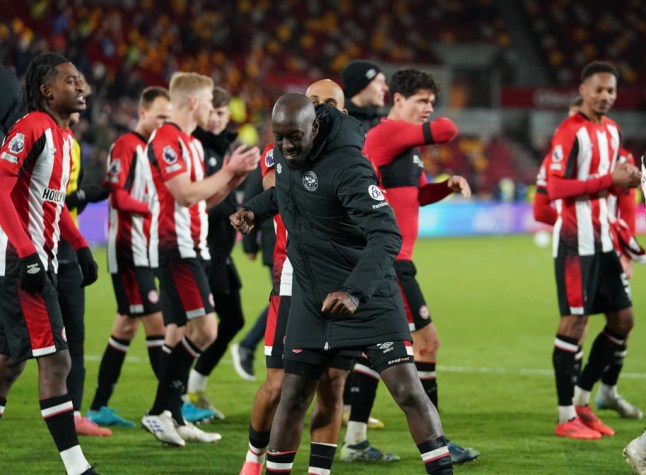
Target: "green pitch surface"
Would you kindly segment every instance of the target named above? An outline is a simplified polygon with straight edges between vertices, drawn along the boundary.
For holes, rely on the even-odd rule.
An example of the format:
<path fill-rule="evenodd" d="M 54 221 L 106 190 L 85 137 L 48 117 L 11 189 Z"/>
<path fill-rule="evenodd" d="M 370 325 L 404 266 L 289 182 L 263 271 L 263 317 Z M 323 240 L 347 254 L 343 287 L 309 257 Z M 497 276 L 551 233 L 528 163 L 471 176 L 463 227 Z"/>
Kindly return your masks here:
<path fill-rule="evenodd" d="M 537 248 L 531 236 L 424 240 L 417 245 L 415 257 L 421 283 L 441 338 L 438 373 L 440 409 L 446 435 L 459 444 L 476 448 L 483 454 L 477 462 L 456 468 L 455 473 L 492 474 L 613 474 L 630 473 L 620 453 L 623 446 L 643 430 L 644 422 L 620 419 L 614 412 L 601 412 L 602 419 L 616 430 L 616 436 L 596 441 L 574 441 L 555 437 L 556 398 L 550 360 L 558 320 L 550 248 Z M 217 445 L 188 445 L 182 449 L 165 447 L 140 429 L 114 429 L 113 437 L 99 438 L 81 437 L 81 444 L 90 462 L 98 462 L 97 470 L 103 474 L 238 474 L 246 451 L 249 414 L 258 383 L 244 381 L 235 374 L 228 352 L 208 383 L 209 398 L 228 416 L 225 421 L 201 426 L 224 435 Z M 26 370 L 9 395 L 6 411 L 0 422 L 0 474 L 60 474 L 65 472 L 38 409 L 35 362 L 29 362 Z M 403 461 L 387 465 L 345 464 L 336 459 L 333 474 L 401 474 L 424 473 L 420 456 L 408 433 L 402 412 L 394 405 L 382 383 L 373 414 L 384 421 L 387 429 L 368 432 L 374 446 L 399 454 Z M 87 290 L 85 411 L 93 395 L 99 361 L 111 330 L 115 305 L 103 250 L 95 250 L 102 270 L 99 282 Z M 142 332 L 132 345 L 111 403 L 123 417 L 138 421 L 154 399 L 155 382 L 148 361 Z M 629 344 L 629 351 L 619 389 L 626 398 L 646 409 L 646 329 L 641 321 L 645 307 L 646 267 L 635 266 L 633 285 L 637 324 Z M 249 325 L 265 304 L 269 289 L 267 270 L 258 263 L 249 261 L 236 249 L 236 260 L 244 282 L 243 299 Z M 309 436 L 306 430 L 293 473 L 306 473 Z M 603 317 L 592 318 L 585 352 L 602 326 Z M 264 360 L 260 346 L 257 351 L 256 372 L 264 378 Z"/>

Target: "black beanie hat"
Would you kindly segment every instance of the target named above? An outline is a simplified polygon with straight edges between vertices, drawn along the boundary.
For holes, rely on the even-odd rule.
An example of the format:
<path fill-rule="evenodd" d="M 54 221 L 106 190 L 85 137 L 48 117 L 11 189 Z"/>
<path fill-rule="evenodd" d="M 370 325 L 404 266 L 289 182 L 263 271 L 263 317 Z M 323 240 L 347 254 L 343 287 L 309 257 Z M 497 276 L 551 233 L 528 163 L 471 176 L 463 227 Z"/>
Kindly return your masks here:
<path fill-rule="evenodd" d="M 341 77 L 345 94 L 347 97 L 351 98 L 365 88 L 382 70 L 376 64 L 365 61 L 351 61 L 341 72 Z"/>

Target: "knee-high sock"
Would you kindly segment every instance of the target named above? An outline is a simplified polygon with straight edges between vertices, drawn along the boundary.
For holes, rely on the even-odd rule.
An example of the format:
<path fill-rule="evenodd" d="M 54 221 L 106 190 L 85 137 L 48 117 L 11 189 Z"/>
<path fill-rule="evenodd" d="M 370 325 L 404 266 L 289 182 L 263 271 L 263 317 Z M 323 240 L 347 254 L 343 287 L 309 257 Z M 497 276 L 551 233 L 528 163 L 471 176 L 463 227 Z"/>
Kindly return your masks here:
<path fill-rule="evenodd" d="M 337 448 L 337 444 L 329 444 L 312 442 L 311 447 L 309 465 L 308 474 L 323 475 L 330 475 L 331 471 L 331 468 Z"/>
<path fill-rule="evenodd" d="M 559 406 L 572 406 L 572 400 L 574 392 L 574 387 L 576 375 L 575 368 L 575 356 L 578 350 L 577 339 L 559 335 L 557 335 L 555 340 L 553 354 L 553 365 L 555 374 L 558 403 Z"/>
<path fill-rule="evenodd" d="M 436 376 L 436 363 L 422 362 L 416 362 L 415 365 L 424 390 L 435 407 L 439 410 L 438 403 L 438 392 Z"/>
<path fill-rule="evenodd" d="M 102 358 L 99 369 L 97 386 L 94 398 L 90 407 L 91 410 L 98 410 L 103 406 L 107 406 L 120 375 L 125 358 L 130 344 L 130 340 L 116 338 L 115 336 L 111 336 Z"/>
<path fill-rule="evenodd" d="M 146 343 L 150 364 L 155 375 L 159 380 L 159 370 L 160 360 L 162 357 L 162 348 L 164 344 L 164 335 L 150 335 L 146 337 Z"/>
<path fill-rule="evenodd" d="M 267 461 L 266 472 L 267 474 L 276 473 L 282 474 L 291 473 L 295 457 L 297 452 L 296 451 L 290 452 L 280 452 L 270 451 L 267 455 Z"/>
<path fill-rule="evenodd" d="M 165 410 L 170 410 L 173 414 L 174 419 L 179 423 L 183 423 L 183 419 L 177 405 L 185 391 L 189 372 L 194 360 L 199 357 L 200 353 L 199 348 L 188 339 L 185 335 L 180 342 L 173 349 L 168 357 L 165 370 L 161 373 L 154 403 L 149 413 L 156 416 Z"/>
<path fill-rule="evenodd" d="M 616 352 L 618 352 L 624 347 L 625 343 L 625 338 L 615 334 L 606 327 L 596 338 L 591 349 L 587 362 L 579 378 L 577 385 L 585 391 L 591 391 L 593 386 L 601 377 L 607 366 L 611 363 Z"/>
<path fill-rule="evenodd" d="M 67 473 L 81 473 L 89 468 L 89 464 L 85 458 L 80 447 L 74 423 L 73 406 L 69 394 L 44 399 L 39 401 L 41 410 L 41 414 L 44 419 L 65 466 Z"/>
<path fill-rule="evenodd" d="M 603 373 L 601 379 L 602 383 L 608 386 L 616 386 L 622 369 L 624 360 L 627 353 L 627 348 L 625 343 L 615 351 L 612 359 L 609 365 Z"/>
<path fill-rule="evenodd" d="M 446 475 L 453 474 L 450 454 L 448 450 L 446 439 L 443 437 L 439 437 L 439 438 L 424 442 L 417 445 L 419 451 L 424 462 L 427 474 Z"/>
<path fill-rule="evenodd" d="M 264 464 L 266 457 L 267 448 L 269 444 L 270 436 L 270 431 L 260 432 L 255 431 L 251 425 L 249 427 L 249 448 L 246 457 L 246 461 Z"/>

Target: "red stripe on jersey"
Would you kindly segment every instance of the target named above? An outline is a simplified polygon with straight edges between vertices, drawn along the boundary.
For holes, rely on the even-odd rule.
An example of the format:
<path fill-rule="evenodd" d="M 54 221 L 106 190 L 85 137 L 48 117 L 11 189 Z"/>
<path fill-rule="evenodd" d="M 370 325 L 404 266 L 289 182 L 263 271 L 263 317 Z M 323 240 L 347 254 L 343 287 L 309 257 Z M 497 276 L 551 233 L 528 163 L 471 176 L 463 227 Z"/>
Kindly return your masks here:
<path fill-rule="evenodd" d="M 22 312 L 29 334 L 32 351 L 37 353 L 39 349 L 53 347 L 55 343 L 49 315 L 42 295 L 38 294 L 31 294 L 20 289 L 18 284 L 18 294 Z"/>
<path fill-rule="evenodd" d="M 579 255 L 567 255 L 565 258 L 565 278 L 566 294 L 568 305 L 572 314 L 582 314 L 584 307 L 583 285 L 584 285 L 582 277 L 581 260 Z"/>
<path fill-rule="evenodd" d="M 109 272 L 116 273 L 123 267 L 141 266 L 146 267 L 151 265 L 148 256 L 148 245 L 150 238 L 151 217 L 119 209 L 115 197 L 115 191 L 123 189 L 135 200 L 144 203 L 148 202 L 152 185 L 149 166 L 144 153 L 146 143 L 143 137 L 134 132 L 128 132 L 115 141 L 109 152 L 106 175 L 103 184 L 112 190 L 109 205 L 108 257 Z"/>
<path fill-rule="evenodd" d="M 382 119 L 380 123 L 369 131 L 366 136 L 363 152 L 381 173 L 381 181 L 386 188 L 386 196 L 394 212 L 402 237 L 402 246 L 399 253 L 396 257 L 397 260 L 412 260 L 413 249 L 418 236 L 419 226 L 419 188 L 423 181 L 419 179 L 403 184 L 399 183 L 395 186 L 390 185 L 393 180 L 393 173 L 400 173 L 387 168 L 396 163 L 400 164 L 409 160 L 404 171 L 407 177 L 412 179 L 414 172 L 423 174 L 423 170 L 418 170 L 422 165 L 413 161 L 417 151 L 415 147 L 429 143 L 433 143 L 429 124 L 413 124 L 399 120 Z"/>
<path fill-rule="evenodd" d="M 274 291 L 282 295 L 291 295 L 291 287 L 288 291 L 285 287 L 281 293 L 281 285 L 283 278 L 284 265 L 287 258 L 286 247 L 287 232 L 280 215 L 276 214 L 274 217 L 274 225 L 276 238 L 273 256 L 273 266 L 272 270 Z M 263 152 L 260 160 L 262 176 L 264 178 L 274 172 L 275 166 L 273 155 L 274 143 L 267 145 Z"/>
<path fill-rule="evenodd" d="M 21 230 L 31 240 L 46 268 L 51 264 L 55 271 L 57 267 L 56 253 L 60 237 L 59 220 L 64 205 L 65 195 L 71 167 L 71 153 L 73 138 L 69 130 L 62 130 L 50 115 L 42 112 L 31 112 L 16 123 L 7 137 L 0 150 L 0 166 L 3 174 L 17 176 L 17 181 L 11 193 L 11 200 L 19 219 Z M 5 251 L 0 257 L 3 265 L 9 260 L 17 258 L 15 245 L 21 246 L 20 242 L 15 244 L 10 241 Z"/>
<path fill-rule="evenodd" d="M 577 114 L 564 120 L 557 129 L 552 139 L 548 180 L 552 177 L 584 181 L 609 175 L 616 161 L 620 145 L 620 134 L 617 124 L 606 117 L 602 118 L 601 124 L 594 123 L 581 114 Z M 613 248 L 608 221 L 607 190 L 593 195 L 562 198 L 562 203 L 558 206 L 559 218 L 555 226 L 555 237 L 554 252 L 557 253 L 559 248 L 576 249 L 579 255 L 591 255 L 598 251 L 609 252 Z"/>
<path fill-rule="evenodd" d="M 264 343 L 266 347 L 273 347 L 275 340 L 278 317 L 281 299 L 280 295 L 270 295 L 270 303 L 269 307 L 267 320 L 264 337 Z"/>
<path fill-rule="evenodd" d="M 164 183 L 182 173 L 187 173 L 192 183 L 204 179 L 203 150 L 200 142 L 179 129 L 178 125 L 166 123 L 152 133 L 146 151 L 151 164 L 151 172 L 159 202 L 159 214 L 157 229 L 151 229 L 151 234 L 159 235 L 157 249 L 151 248 L 151 260 L 155 261 L 157 252 L 160 256 L 189 258 L 200 255 L 205 259 L 209 259 L 206 237 L 208 230 L 208 221 L 206 203 L 202 201 L 187 208 L 179 205 Z"/>

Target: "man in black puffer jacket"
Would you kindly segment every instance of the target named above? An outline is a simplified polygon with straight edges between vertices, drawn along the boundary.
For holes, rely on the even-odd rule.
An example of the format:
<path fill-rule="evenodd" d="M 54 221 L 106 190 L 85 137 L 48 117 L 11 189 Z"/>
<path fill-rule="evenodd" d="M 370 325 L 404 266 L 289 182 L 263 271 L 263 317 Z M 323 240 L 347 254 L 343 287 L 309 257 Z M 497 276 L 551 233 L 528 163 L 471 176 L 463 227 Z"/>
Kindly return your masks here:
<path fill-rule="evenodd" d="M 272 426 L 267 463 L 267 473 L 290 471 L 300 440 L 304 416 L 311 401 L 323 368 L 341 351 L 354 350 L 365 352 L 373 363 L 395 400 L 406 413 L 410 431 L 421 453 L 428 473 L 452 474 L 451 462 L 437 412 L 424 392 L 414 366 L 410 344 L 411 339 L 392 262 L 401 245 L 401 237 L 392 211 L 377 183 L 376 174 L 369 161 L 361 153 L 363 133 L 358 121 L 323 103 L 315 110 L 309 98 L 301 94 L 290 93 L 281 97 L 274 107 L 272 119 L 275 139 L 276 186 L 246 203 L 244 208 L 231 216 L 232 225 L 244 233 L 248 232 L 255 222 L 280 212 L 288 232 L 287 252 L 294 269 L 293 295 L 285 343 L 285 380 L 280 403 Z"/>

